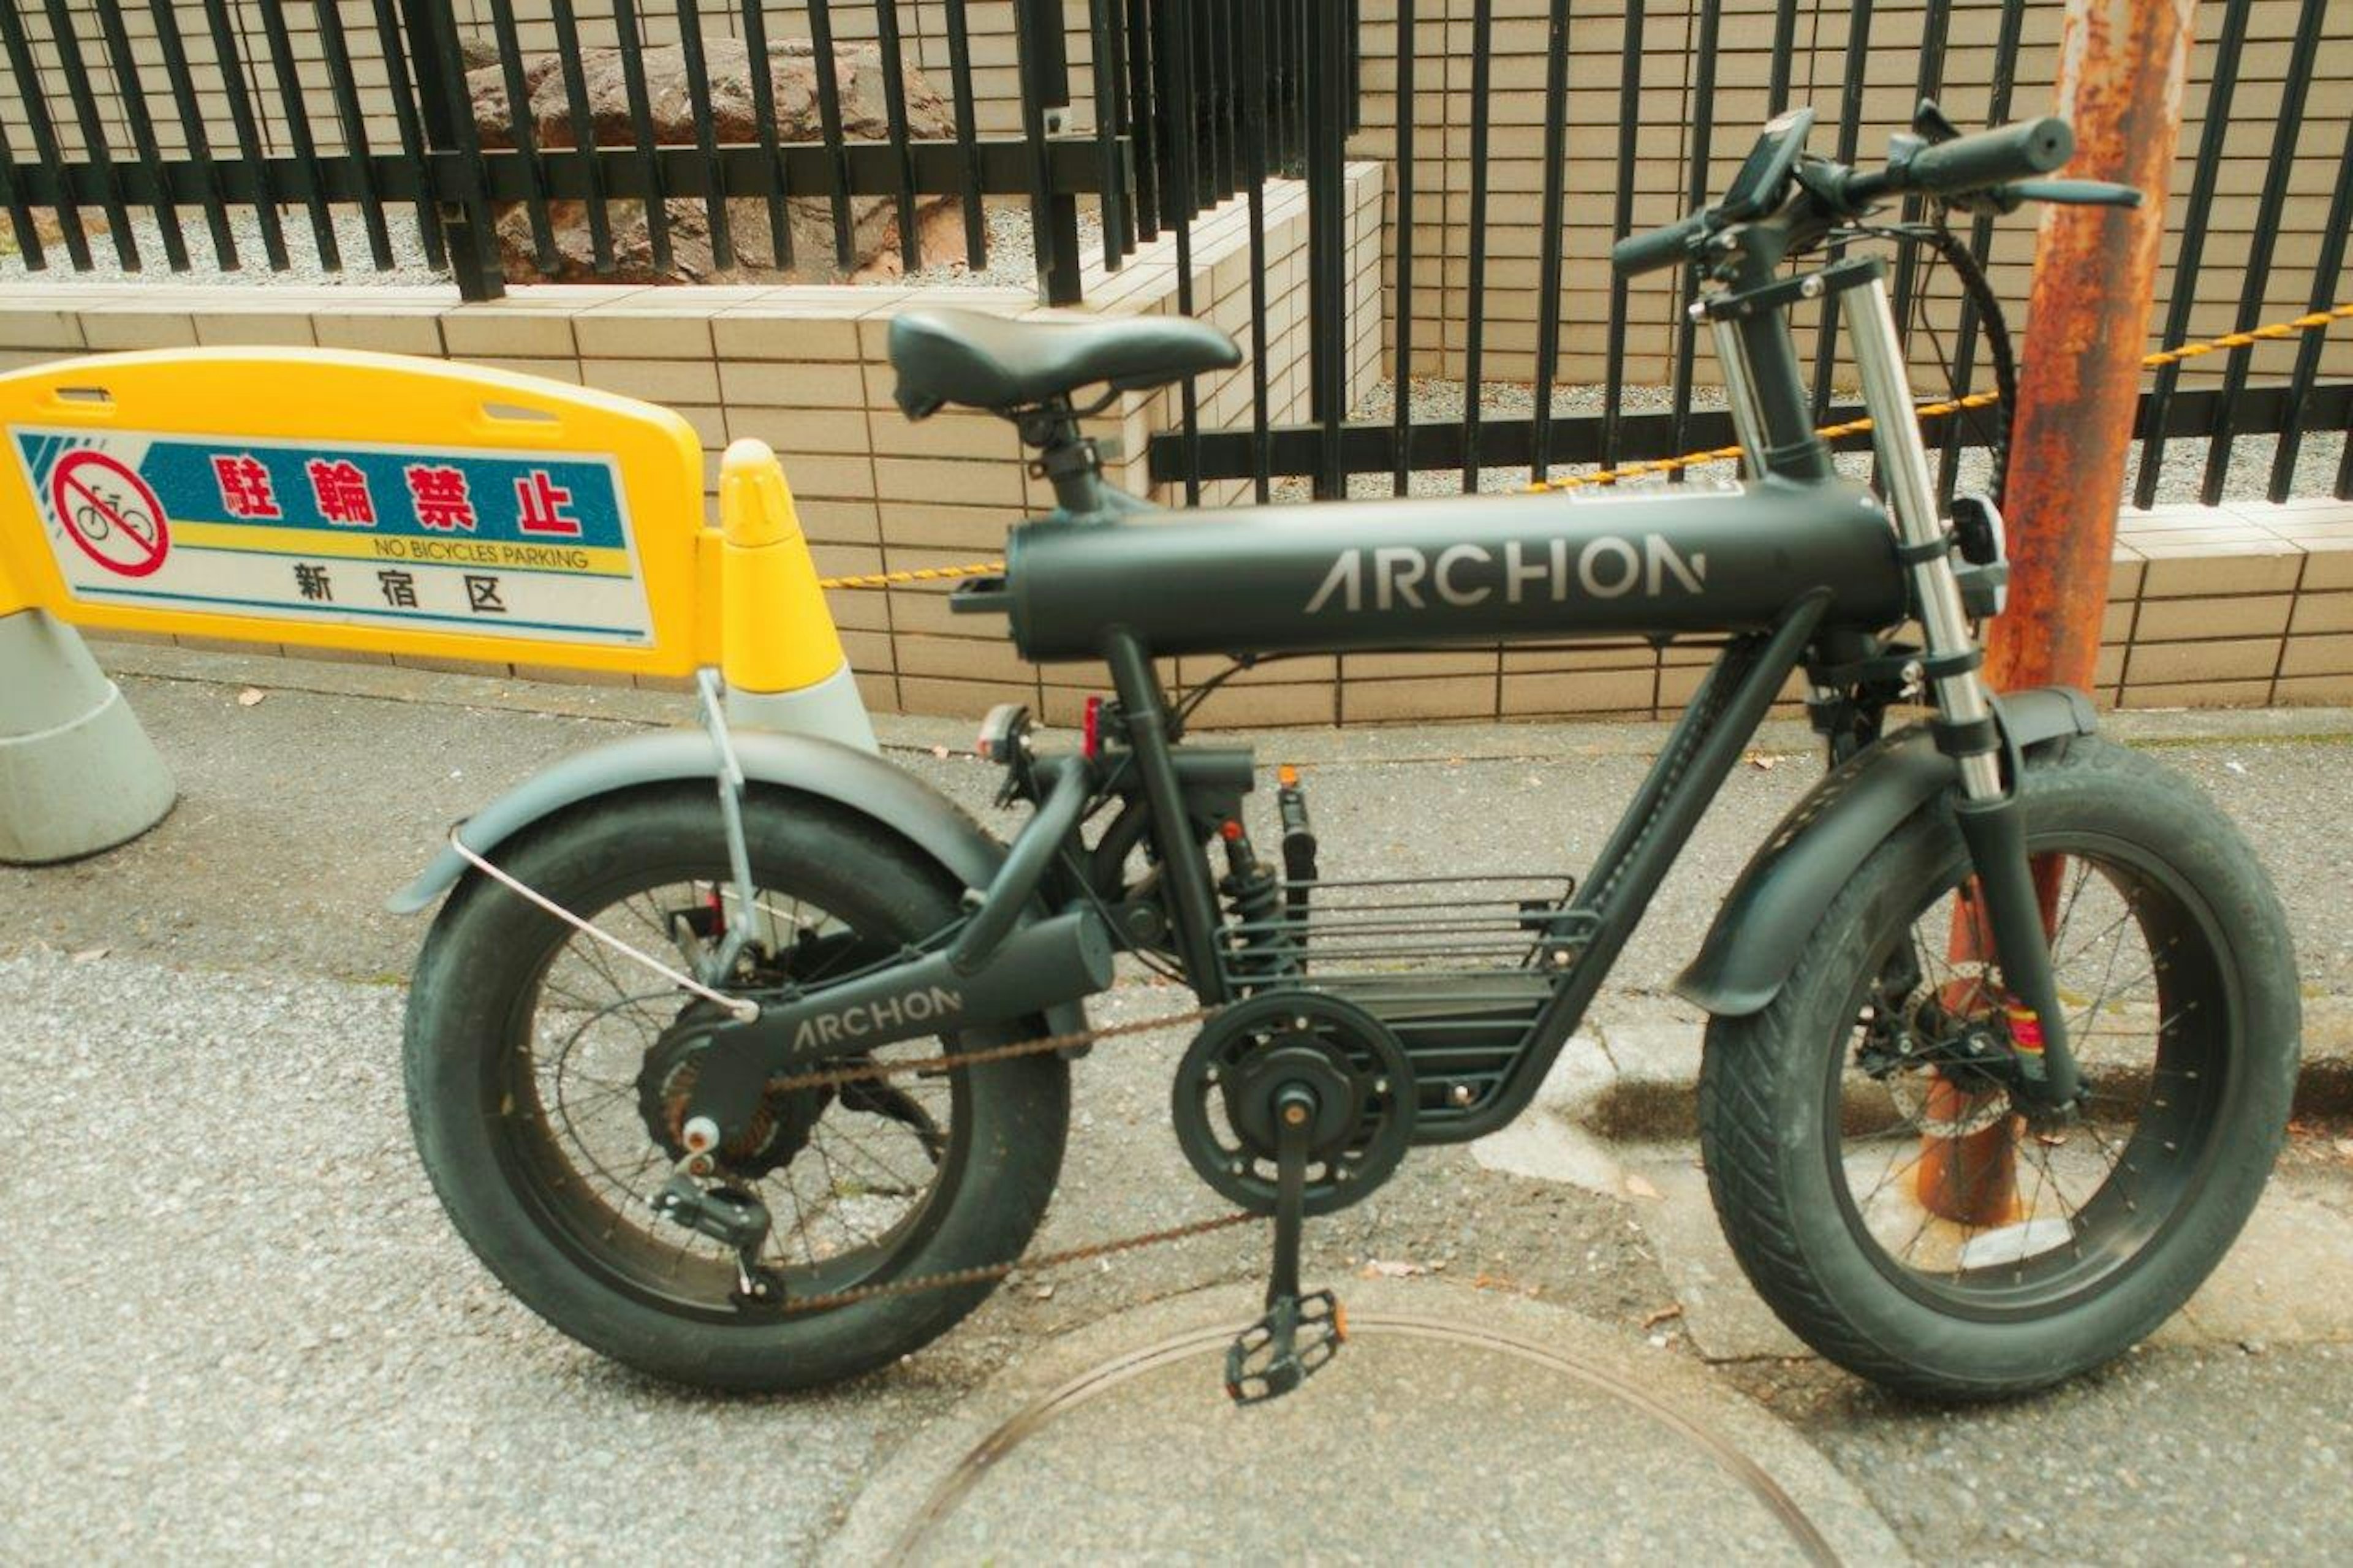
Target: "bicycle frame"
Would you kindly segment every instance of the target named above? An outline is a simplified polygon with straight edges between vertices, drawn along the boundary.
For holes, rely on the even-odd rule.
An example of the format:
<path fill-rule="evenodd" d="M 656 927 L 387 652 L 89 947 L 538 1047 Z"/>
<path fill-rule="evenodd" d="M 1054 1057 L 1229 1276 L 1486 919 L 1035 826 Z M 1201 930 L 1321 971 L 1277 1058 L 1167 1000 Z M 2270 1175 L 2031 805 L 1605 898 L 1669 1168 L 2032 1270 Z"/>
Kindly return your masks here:
<path fill-rule="evenodd" d="M 1032 661 L 1102 658 L 1108 667 L 1162 879 L 1171 948 L 1204 1004 L 1229 1001 L 1233 987 L 1218 963 L 1225 923 L 1207 852 L 1208 830 L 1178 773 L 1180 726 L 1152 668 L 1155 656 L 1219 652 L 1244 656 L 1584 636 L 1716 634 L 1728 639 L 1605 845 L 1541 952 L 1549 986 L 1524 1044 L 1499 1081 L 1450 1083 L 1424 1101 L 1416 1142 L 1475 1138 L 1516 1117 L 1583 1016 L 1700 817 L 1793 672 L 1808 668 L 1817 700 L 1831 697 L 1835 668 L 1883 651 L 1886 628 L 1915 615 L 1926 645 L 1902 672 L 1934 696 L 1940 746 L 1956 755 L 1960 813 L 2001 938 L 2000 858 L 2032 910 L 2022 847 L 1973 830 L 1972 811 L 2014 828 L 1993 706 L 1976 671 L 1979 657 L 1909 395 L 1882 267 L 1876 258 L 1841 263 L 1799 279 L 1777 279 L 1778 255 L 1768 243 L 1693 310 L 1711 322 L 1753 482 L 1725 490 L 1330 502 L 1277 515 L 1252 510 L 1160 514 L 1104 489 L 1091 462 L 1058 473 L 1059 510 L 1014 530 L 1005 575 L 958 590 L 958 611 L 1008 614 L 1017 647 Z M 1786 314 L 1789 301 L 1834 288 L 1855 296 L 1848 312 L 1890 507 L 1835 475 L 1827 446 L 1813 433 Z M 2034 914 L 2035 953 L 2004 968 L 2013 991 L 2034 1002 L 2036 958 L 2049 984 Z M 1025 832 L 1057 832 L 1066 814 L 1043 811 Z M 1106 899 L 1117 889 L 1059 889 Z"/>

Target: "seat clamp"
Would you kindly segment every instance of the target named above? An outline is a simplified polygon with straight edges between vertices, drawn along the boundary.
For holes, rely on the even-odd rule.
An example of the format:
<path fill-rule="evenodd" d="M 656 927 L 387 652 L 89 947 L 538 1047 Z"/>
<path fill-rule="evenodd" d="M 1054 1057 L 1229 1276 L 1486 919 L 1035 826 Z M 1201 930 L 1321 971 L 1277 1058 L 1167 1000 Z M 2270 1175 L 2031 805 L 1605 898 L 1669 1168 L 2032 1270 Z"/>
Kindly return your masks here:
<path fill-rule="evenodd" d="M 1028 465 L 1029 473 L 1036 478 L 1053 479 L 1085 472 L 1100 473 L 1103 457 L 1098 442 L 1092 438 L 1082 438 L 1074 442 L 1063 443 L 1048 447 Z"/>

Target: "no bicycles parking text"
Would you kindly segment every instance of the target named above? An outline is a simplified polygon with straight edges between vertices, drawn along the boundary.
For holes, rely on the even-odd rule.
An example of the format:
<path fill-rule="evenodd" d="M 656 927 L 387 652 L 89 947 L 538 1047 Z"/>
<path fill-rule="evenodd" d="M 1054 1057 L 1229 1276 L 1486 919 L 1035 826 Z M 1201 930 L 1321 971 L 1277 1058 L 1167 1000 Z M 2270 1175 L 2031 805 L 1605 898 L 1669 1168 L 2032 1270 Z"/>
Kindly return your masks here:
<path fill-rule="evenodd" d="M 654 633 L 617 467 L 611 458 L 567 452 L 507 452 L 11 426 L 7 433 L 43 517 L 45 537 L 70 596 L 85 603 L 281 616 L 354 625 L 457 626 L 514 637 L 643 647 Z"/>

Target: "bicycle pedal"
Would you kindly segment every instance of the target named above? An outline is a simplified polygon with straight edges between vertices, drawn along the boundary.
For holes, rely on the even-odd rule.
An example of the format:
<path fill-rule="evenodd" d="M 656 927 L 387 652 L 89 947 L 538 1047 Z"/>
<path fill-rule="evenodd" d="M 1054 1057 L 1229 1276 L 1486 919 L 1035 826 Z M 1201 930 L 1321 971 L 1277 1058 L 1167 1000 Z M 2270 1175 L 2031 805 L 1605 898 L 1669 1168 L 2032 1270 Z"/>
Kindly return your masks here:
<path fill-rule="evenodd" d="M 1303 1296 L 1277 1298 L 1262 1317 L 1236 1338 L 1226 1357 L 1226 1392 L 1237 1406 L 1264 1403 L 1293 1392 L 1333 1360 L 1346 1339 L 1345 1311 L 1331 1290 L 1325 1289 Z"/>

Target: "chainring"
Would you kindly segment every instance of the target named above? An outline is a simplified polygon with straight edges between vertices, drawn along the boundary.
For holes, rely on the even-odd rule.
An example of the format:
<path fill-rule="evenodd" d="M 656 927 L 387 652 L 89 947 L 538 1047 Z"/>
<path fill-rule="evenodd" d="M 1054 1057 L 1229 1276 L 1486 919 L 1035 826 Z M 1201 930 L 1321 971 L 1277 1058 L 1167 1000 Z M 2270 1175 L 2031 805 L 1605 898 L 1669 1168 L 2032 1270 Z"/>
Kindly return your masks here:
<path fill-rule="evenodd" d="M 1172 1089 L 1172 1124 L 1187 1160 L 1213 1189 L 1253 1214 L 1272 1214 L 1277 1194 L 1272 1095 L 1283 1083 L 1304 1083 L 1315 1093 L 1317 1107 L 1303 1212 L 1318 1215 L 1346 1207 L 1373 1192 L 1392 1173 L 1411 1143 L 1417 1101 L 1411 1064 L 1390 1028 L 1362 1008 L 1335 996 L 1309 991 L 1277 991 L 1227 1006 L 1199 1033 L 1177 1067 Z"/>

